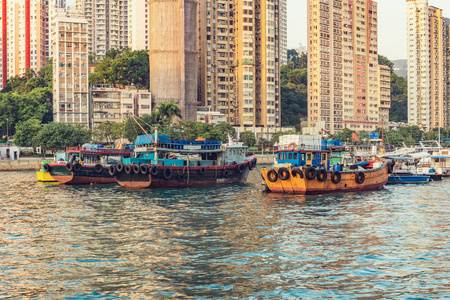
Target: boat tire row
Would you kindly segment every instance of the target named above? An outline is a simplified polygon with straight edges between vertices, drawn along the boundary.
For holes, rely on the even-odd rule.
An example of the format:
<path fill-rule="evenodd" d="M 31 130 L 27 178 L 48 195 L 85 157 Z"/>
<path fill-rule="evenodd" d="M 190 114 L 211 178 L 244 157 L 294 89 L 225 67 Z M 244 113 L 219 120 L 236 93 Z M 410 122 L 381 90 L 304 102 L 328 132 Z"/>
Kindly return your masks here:
<path fill-rule="evenodd" d="M 302 179 L 305 178 L 308 180 L 312 180 L 316 179 L 321 182 L 327 181 L 328 176 L 328 172 L 324 169 L 316 169 L 313 167 L 308 167 L 303 173 L 303 170 L 296 167 L 292 168 L 290 172 L 288 168 L 282 167 L 277 170 L 271 169 L 267 172 L 267 178 L 270 182 L 275 183 L 279 179 L 283 181 L 289 180 L 290 176 L 294 177 L 298 176 Z M 331 174 L 330 179 L 332 183 L 337 184 L 341 181 L 342 176 L 340 171 L 332 171 Z M 365 174 L 362 172 L 357 172 L 355 175 L 355 182 L 359 184 L 363 184 L 365 180 Z"/>

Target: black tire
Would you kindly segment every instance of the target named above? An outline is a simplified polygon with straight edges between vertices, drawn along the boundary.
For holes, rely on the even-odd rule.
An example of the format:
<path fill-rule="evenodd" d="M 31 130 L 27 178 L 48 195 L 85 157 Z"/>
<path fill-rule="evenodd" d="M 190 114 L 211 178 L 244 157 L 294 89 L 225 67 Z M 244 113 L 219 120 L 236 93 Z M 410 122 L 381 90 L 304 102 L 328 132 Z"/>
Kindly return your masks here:
<path fill-rule="evenodd" d="M 124 164 L 121 162 L 120 161 L 117 165 L 116 169 L 117 171 L 117 173 L 121 173 L 124 169 Z"/>
<path fill-rule="evenodd" d="M 393 169 L 395 164 L 394 162 L 389 162 L 388 165 L 388 172 L 389 174 L 393 173 Z"/>
<path fill-rule="evenodd" d="M 360 184 L 364 183 L 365 179 L 365 174 L 362 172 L 358 172 L 357 174 L 356 172 L 355 179 L 356 183 Z"/>
<path fill-rule="evenodd" d="M 94 172 L 98 174 L 102 173 L 103 169 L 102 165 L 100 164 L 96 164 L 94 167 Z"/>
<path fill-rule="evenodd" d="M 231 174 L 230 170 L 226 169 L 223 171 L 223 177 L 228 178 Z"/>
<path fill-rule="evenodd" d="M 267 173 L 267 178 L 270 182 L 275 183 L 278 179 L 278 174 L 274 169 L 270 169 Z"/>
<path fill-rule="evenodd" d="M 169 180 L 171 179 L 173 175 L 173 171 L 169 168 L 165 168 L 163 173 L 164 179 Z"/>
<path fill-rule="evenodd" d="M 201 167 L 199 170 L 199 172 L 201 175 L 205 175 L 206 173 L 206 168 L 205 167 Z"/>
<path fill-rule="evenodd" d="M 139 174 L 140 172 L 140 166 L 136 164 L 134 164 L 133 166 L 132 164 L 132 169 L 135 174 Z"/>
<path fill-rule="evenodd" d="M 158 174 L 159 168 L 155 165 L 151 167 L 150 172 L 152 176 L 156 176 Z"/>
<path fill-rule="evenodd" d="M 67 163 L 66 166 L 66 167 L 68 171 L 72 171 L 73 169 L 73 165 L 71 163 Z M 45 170 L 45 165 L 44 168 Z"/>
<path fill-rule="evenodd" d="M 254 169 L 255 165 L 254 166 L 254 161 L 253 160 L 249 162 L 248 167 L 250 171 Z"/>
<path fill-rule="evenodd" d="M 73 171 L 78 172 L 80 171 L 82 166 L 80 165 L 82 164 L 76 163 L 73 165 Z"/>
<path fill-rule="evenodd" d="M 319 169 L 317 172 L 317 180 L 321 182 L 322 182 L 326 181 L 327 177 L 327 171 L 324 169 Z"/>
<path fill-rule="evenodd" d="M 244 164 L 239 164 L 237 168 L 238 168 L 239 173 L 243 173 L 245 171 L 246 167 Z"/>
<path fill-rule="evenodd" d="M 140 169 L 141 174 L 145 175 L 148 174 L 149 170 L 148 166 L 146 165 L 142 165 L 141 164 Z"/>
<path fill-rule="evenodd" d="M 110 175 L 111 176 L 115 176 L 117 172 L 116 166 L 115 165 L 111 165 L 110 167 L 109 165 L 108 171 Z"/>
<path fill-rule="evenodd" d="M 285 181 L 289 179 L 290 178 L 290 174 L 288 169 L 284 167 L 278 169 L 278 175 L 281 180 Z"/>
<path fill-rule="evenodd" d="M 315 179 L 316 175 L 316 170 L 312 167 L 308 167 L 305 172 L 305 178 L 309 180 L 311 180 Z"/>
<path fill-rule="evenodd" d="M 46 164 L 44 165 L 44 169 L 46 172 L 50 172 L 51 170 L 51 169 L 50 165 Z"/>
<path fill-rule="evenodd" d="M 183 182 L 185 179 L 185 173 L 183 172 L 179 173 L 181 172 L 178 172 L 177 177 L 177 178 L 179 182 Z"/>
<path fill-rule="evenodd" d="M 130 174 L 132 173 L 132 169 L 131 165 L 128 164 L 124 166 L 124 172 L 129 175 Z"/>
<path fill-rule="evenodd" d="M 338 171 L 333 171 L 331 175 L 331 180 L 334 184 L 338 184 L 341 180 L 341 173 Z"/>
<path fill-rule="evenodd" d="M 295 177 L 297 176 L 297 173 L 302 180 L 304 178 L 304 174 L 303 174 L 302 170 L 299 169 L 299 168 L 293 168 L 291 171 L 292 176 Z"/>

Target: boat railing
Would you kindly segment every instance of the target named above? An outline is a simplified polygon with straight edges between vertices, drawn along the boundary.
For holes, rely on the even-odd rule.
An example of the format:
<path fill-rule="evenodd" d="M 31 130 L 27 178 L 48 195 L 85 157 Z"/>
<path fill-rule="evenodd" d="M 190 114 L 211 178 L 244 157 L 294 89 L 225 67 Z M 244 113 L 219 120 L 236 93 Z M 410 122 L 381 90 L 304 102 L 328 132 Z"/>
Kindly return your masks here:
<path fill-rule="evenodd" d="M 70 154 L 71 153 L 83 153 L 88 154 L 107 155 L 111 156 L 114 155 L 124 155 L 129 154 L 132 152 L 131 150 L 121 149 L 97 148 L 93 147 L 66 147 L 66 152 Z"/>

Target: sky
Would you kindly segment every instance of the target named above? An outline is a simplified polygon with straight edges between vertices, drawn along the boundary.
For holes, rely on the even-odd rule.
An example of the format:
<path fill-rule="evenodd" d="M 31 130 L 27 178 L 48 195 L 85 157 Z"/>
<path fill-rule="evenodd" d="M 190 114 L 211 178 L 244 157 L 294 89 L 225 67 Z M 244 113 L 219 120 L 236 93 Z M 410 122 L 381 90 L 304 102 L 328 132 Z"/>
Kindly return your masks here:
<path fill-rule="evenodd" d="M 406 0 L 378 0 L 378 36 L 379 46 L 378 53 L 384 56 L 391 60 L 403 59 L 407 59 L 406 25 L 407 27 L 406 14 Z M 297 48 L 300 42 L 306 47 L 307 39 L 307 0 L 287 0 L 288 22 L 288 49 Z M 450 0 L 429 0 L 429 5 L 437 7 L 443 10 L 444 17 L 450 18 Z"/>

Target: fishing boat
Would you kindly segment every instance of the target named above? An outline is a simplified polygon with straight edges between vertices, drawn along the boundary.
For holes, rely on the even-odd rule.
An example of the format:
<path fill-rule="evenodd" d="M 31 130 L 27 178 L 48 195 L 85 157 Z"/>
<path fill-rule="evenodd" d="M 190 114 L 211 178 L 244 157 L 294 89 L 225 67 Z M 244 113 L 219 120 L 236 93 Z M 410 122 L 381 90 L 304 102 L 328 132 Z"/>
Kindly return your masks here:
<path fill-rule="evenodd" d="M 414 173 L 406 172 L 397 172 L 389 175 L 388 181 L 387 184 L 425 184 L 429 182 L 430 180 L 430 176 L 426 175 L 412 174 Z"/>
<path fill-rule="evenodd" d="M 109 166 L 112 164 L 116 164 L 122 160 L 122 159 L 130 156 L 132 152 L 131 150 L 121 149 L 109 149 L 96 147 L 95 145 L 85 145 L 81 147 L 66 148 L 66 152 L 63 154 L 65 158 L 59 158 L 57 162 L 52 164 L 46 164 L 44 167 L 46 172 L 49 172 L 52 177 L 57 181 L 69 185 L 100 184 L 117 183 L 115 177 L 109 174 Z"/>
<path fill-rule="evenodd" d="M 264 168 L 261 170 L 263 178 L 269 191 L 278 193 L 297 194 L 318 194 L 336 192 L 340 192 L 365 191 L 380 188 L 386 184 L 388 180 L 388 176 L 391 165 L 387 163 L 380 162 L 374 165 L 373 169 L 365 169 L 356 165 L 344 168 L 342 164 L 330 165 L 330 156 L 332 152 L 329 148 L 323 147 L 319 150 L 315 149 L 310 150 L 305 147 L 299 149 L 295 143 L 288 146 L 288 149 L 277 150 L 277 162 L 272 168 Z"/>
<path fill-rule="evenodd" d="M 201 138 L 195 141 L 179 140 L 172 140 L 166 135 L 160 135 L 156 133 L 152 135 L 141 135 L 136 139 L 133 157 L 125 159 L 120 164 L 109 166 L 109 174 L 114 177 L 121 186 L 128 188 L 185 188 L 218 185 L 227 185 L 247 182 L 248 173 L 256 166 L 256 159 L 255 155 L 246 156 L 247 147 L 240 144 L 233 143 L 223 144 L 218 141 L 206 141 Z"/>
<path fill-rule="evenodd" d="M 44 183 L 48 183 L 57 182 L 51 175 L 50 173 L 45 170 L 45 165 L 47 165 L 51 163 L 47 161 L 43 162 L 42 161 L 39 165 L 39 171 L 36 172 L 37 180 L 39 182 Z"/>

